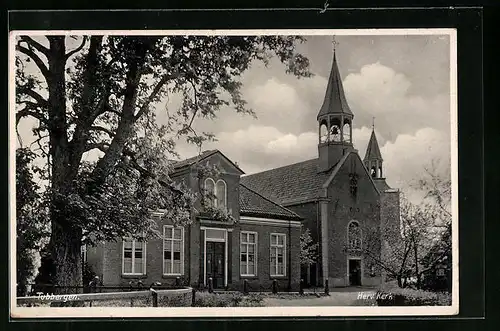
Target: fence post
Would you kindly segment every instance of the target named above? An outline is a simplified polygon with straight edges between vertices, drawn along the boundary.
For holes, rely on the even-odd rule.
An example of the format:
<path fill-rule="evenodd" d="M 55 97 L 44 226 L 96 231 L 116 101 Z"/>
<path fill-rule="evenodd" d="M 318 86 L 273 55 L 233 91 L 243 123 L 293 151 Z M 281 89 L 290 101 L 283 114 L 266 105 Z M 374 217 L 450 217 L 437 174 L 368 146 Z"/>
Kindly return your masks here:
<path fill-rule="evenodd" d="M 327 278 L 325 281 L 325 294 L 328 295 L 329 295 L 329 284 L 328 284 L 329 282 Z"/>
<path fill-rule="evenodd" d="M 158 293 L 153 288 L 149 289 L 151 290 L 152 296 L 152 301 L 153 307 L 158 307 Z"/>
<path fill-rule="evenodd" d="M 192 306 L 193 308 L 196 304 L 196 290 L 194 287 L 192 290 Z"/>
<path fill-rule="evenodd" d="M 303 295 L 304 293 L 304 280 L 302 279 L 300 279 L 299 292 L 300 295 Z"/>
<path fill-rule="evenodd" d="M 246 279 L 244 279 L 243 284 L 243 292 L 244 294 L 248 294 L 248 280 Z"/>
<path fill-rule="evenodd" d="M 208 280 L 209 282 L 208 286 L 209 284 L 209 293 L 213 293 L 213 280 L 211 276 Z"/>
<path fill-rule="evenodd" d="M 277 281 L 276 279 L 273 279 L 272 288 L 272 292 L 273 294 L 277 294 L 278 290 L 278 286 Z"/>
<path fill-rule="evenodd" d="M 93 279 L 92 281 L 93 293 L 97 293 L 97 288 L 99 284 L 99 276 L 96 275 Z"/>

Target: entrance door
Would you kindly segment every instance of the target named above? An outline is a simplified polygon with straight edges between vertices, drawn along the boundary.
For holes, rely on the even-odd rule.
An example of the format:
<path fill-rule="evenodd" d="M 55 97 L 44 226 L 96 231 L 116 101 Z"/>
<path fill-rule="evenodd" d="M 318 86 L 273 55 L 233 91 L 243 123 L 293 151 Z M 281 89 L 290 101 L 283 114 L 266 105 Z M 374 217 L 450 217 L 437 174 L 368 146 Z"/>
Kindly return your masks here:
<path fill-rule="evenodd" d="M 213 278 L 213 288 L 224 288 L 224 272 L 225 272 L 224 268 L 225 258 L 224 254 L 225 248 L 225 242 L 211 242 L 207 241 L 206 244 L 206 278 L 208 283 L 209 278 Z"/>
<path fill-rule="evenodd" d="M 349 269 L 349 282 L 350 286 L 360 286 L 361 284 L 361 260 L 357 259 L 349 259 L 348 265 Z"/>

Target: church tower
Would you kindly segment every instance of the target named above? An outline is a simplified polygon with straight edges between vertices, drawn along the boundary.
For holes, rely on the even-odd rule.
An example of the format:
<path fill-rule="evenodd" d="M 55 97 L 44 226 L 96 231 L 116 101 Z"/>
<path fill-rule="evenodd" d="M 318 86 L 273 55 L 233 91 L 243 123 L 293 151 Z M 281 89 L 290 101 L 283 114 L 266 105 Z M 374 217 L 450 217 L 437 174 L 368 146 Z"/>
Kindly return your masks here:
<path fill-rule="evenodd" d="M 373 124 L 371 135 L 363 162 L 378 189 L 382 192 L 390 188 L 386 182 L 384 175 L 383 166 L 383 160 L 375 133 Z"/>
<path fill-rule="evenodd" d="M 352 136 L 352 122 L 354 116 L 348 104 L 345 96 L 341 77 L 337 63 L 335 49 L 334 49 L 332 66 L 323 103 L 321 108 L 317 116 L 319 141 L 318 146 L 319 159 L 318 166 L 318 172 L 329 171 L 342 157 L 346 153 L 353 149 Z"/>

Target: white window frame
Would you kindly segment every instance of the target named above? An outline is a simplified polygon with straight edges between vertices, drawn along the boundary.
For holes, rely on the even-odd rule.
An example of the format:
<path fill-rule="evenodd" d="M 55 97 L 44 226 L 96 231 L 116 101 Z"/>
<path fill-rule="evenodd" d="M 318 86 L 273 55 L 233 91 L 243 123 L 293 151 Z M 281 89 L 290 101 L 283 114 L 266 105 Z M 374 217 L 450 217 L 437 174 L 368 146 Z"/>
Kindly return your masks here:
<path fill-rule="evenodd" d="M 125 275 L 146 275 L 146 267 L 147 247 L 147 242 L 143 241 L 144 242 L 141 242 L 137 240 L 123 240 L 122 243 L 122 274 Z M 125 243 L 128 242 L 132 242 L 132 257 L 131 261 L 132 265 L 132 272 L 128 273 L 125 272 L 125 268 L 124 261 Z M 143 250 L 143 268 L 142 272 L 135 272 L 135 252 L 136 244 L 138 243 L 142 244 Z"/>
<path fill-rule="evenodd" d="M 348 223 L 347 228 L 347 245 L 348 249 L 361 251 L 363 246 L 362 245 L 362 231 L 360 223 L 356 220 L 352 220 Z M 359 233 L 359 248 L 355 248 L 351 246 L 350 235 L 350 227 L 352 223 L 356 223 L 358 227 Z"/>
<path fill-rule="evenodd" d="M 218 192 L 217 186 L 221 181 L 224 185 L 224 207 L 228 208 L 227 207 L 227 185 L 225 181 L 221 179 L 219 179 L 215 184 L 215 202 L 215 206 L 218 207 L 218 196 L 217 194 Z"/>
<path fill-rule="evenodd" d="M 87 262 L 87 246 L 88 245 L 84 244 L 81 247 L 81 251 L 82 261 L 83 263 Z"/>
<path fill-rule="evenodd" d="M 185 244 L 184 227 L 178 226 L 180 227 L 175 227 L 172 225 L 163 225 L 163 239 L 162 262 L 162 271 L 163 275 L 170 276 L 179 276 L 184 275 L 184 254 Z M 165 252 L 166 244 L 167 240 L 170 241 L 172 258 L 171 260 L 172 266 L 171 270 L 173 270 L 173 265 L 174 261 L 173 256 L 174 252 L 173 247 L 175 241 L 181 241 L 180 263 L 181 261 L 180 265 L 181 273 L 167 273 L 165 270 Z M 174 233 L 174 229 L 181 229 L 181 239 L 173 239 Z M 165 233 L 167 228 L 172 229 L 172 238 L 166 238 Z"/>
<path fill-rule="evenodd" d="M 214 187 L 213 192 L 208 192 L 213 195 L 213 199 L 212 204 L 214 207 L 218 207 L 217 185 L 221 182 L 224 184 L 224 205 L 227 209 L 227 183 L 222 179 L 220 179 L 216 181 L 209 177 L 205 179 L 204 184 L 204 189 L 207 190 L 207 181 L 211 181 L 212 182 Z"/>
<path fill-rule="evenodd" d="M 239 260 L 240 272 L 240 276 L 257 276 L 258 274 L 258 233 L 254 231 L 241 231 L 240 234 L 240 246 L 239 251 L 240 249 Z M 248 271 L 248 247 L 251 245 L 255 246 L 254 247 L 254 273 L 252 274 L 245 272 L 245 274 L 241 268 L 241 264 L 242 264 L 241 260 L 242 248 L 241 250 L 242 245 L 246 245 L 246 271 Z M 250 244 L 247 240 L 248 240 L 248 235 L 250 234 L 254 234 L 255 236 L 255 242 Z M 243 235 L 247 235 L 246 236 L 246 242 L 243 242 L 242 237 Z"/>
<path fill-rule="evenodd" d="M 286 248 L 287 243 L 286 240 L 287 238 L 285 233 L 271 233 L 270 236 L 270 253 L 269 257 L 270 265 L 270 275 L 273 276 L 277 276 L 282 277 L 287 275 L 287 251 L 286 253 L 287 246 Z M 280 274 L 276 273 L 278 266 L 278 255 L 276 252 L 277 248 L 283 248 L 283 274 Z M 273 236 L 283 237 L 283 244 L 281 245 L 277 244 L 273 244 Z M 273 249 L 275 250 L 276 256 L 276 263 L 273 267 L 271 260 Z"/>

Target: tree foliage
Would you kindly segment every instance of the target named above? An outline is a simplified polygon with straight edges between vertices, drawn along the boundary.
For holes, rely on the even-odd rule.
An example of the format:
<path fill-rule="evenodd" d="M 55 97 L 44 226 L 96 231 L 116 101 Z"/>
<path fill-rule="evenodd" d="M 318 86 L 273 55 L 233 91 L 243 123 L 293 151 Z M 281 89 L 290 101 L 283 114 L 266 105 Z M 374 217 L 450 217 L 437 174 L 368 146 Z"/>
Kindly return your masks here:
<path fill-rule="evenodd" d="M 364 231 L 364 239 L 366 243 L 364 250 L 389 277 L 397 280 L 400 287 L 411 285 L 420 288 L 422 284 L 422 278 L 440 263 L 444 261 L 451 261 L 451 180 L 447 171 L 441 172 L 437 170 L 435 160 L 429 166 L 424 168 L 423 176 L 416 181 L 415 188 L 423 192 L 423 198 L 420 202 L 410 201 L 402 195 L 399 202 L 400 208 L 390 207 L 388 216 L 381 219 L 381 225 Z M 377 256 L 372 252 L 378 252 L 372 248 L 381 241 L 381 256 Z M 392 221 L 399 218 L 399 223 Z"/>
<path fill-rule="evenodd" d="M 43 243 L 42 240 L 48 236 L 47 226 L 48 222 L 40 189 L 34 178 L 34 172 L 39 172 L 39 169 L 33 165 L 34 153 L 28 149 L 22 148 L 16 149 L 16 214 L 17 218 L 16 225 L 16 244 L 17 288 L 17 295 L 22 296 L 27 294 L 28 285 L 34 276 L 35 266 L 35 254 L 41 247 Z"/>
<path fill-rule="evenodd" d="M 300 249 L 299 256 L 300 264 L 303 265 L 309 266 L 313 264 L 317 261 L 318 255 L 318 243 L 314 243 L 310 233 L 310 229 L 305 229 L 300 236 Z"/>
<path fill-rule="evenodd" d="M 115 240 L 125 236 L 157 236 L 159 232 L 149 217 L 149 211 L 161 208 L 168 211 L 168 215 L 176 224 L 190 222 L 189 213 L 197 196 L 187 188 L 173 182 L 168 175 L 170 170 L 169 155 L 175 155 L 175 139 L 182 136 L 198 145 L 214 137 L 211 133 L 196 133 L 192 122 L 198 117 L 214 119 L 222 106 L 230 106 L 240 113 L 254 114 L 242 97 L 240 77 L 256 60 L 267 64 L 273 55 L 285 64 L 286 72 L 302 77 L 310 76 L 308 59 L 296 52 L 295 45 L 304 39 L 293 36 L 93 36 L 68 37 L 52 35 L 44 39 L 21 36 L 17 39 L 16 52 L 16 124 L 24 117 L 34 117 L 39 123 L 34 129 L 42 155 L 47 159 L 48 191 L 51 228 L 50 251 L 56 265 L 55 285 L 72 285 L 81 283 L 80 247 L 83 242 L 94 244 L 103 240 Z M 169 109 L 167 124 L 160 125 L 156 120 L 155 104 L 172 94 L 181 95 L 182 105 L 172 113 Z M 100 151 L 96 162 L 83 161 L 90 151 Z M 36 67 L 36 72 L 27 68 Z M 69 43 L 78 44 L 70 48 Z"/>

